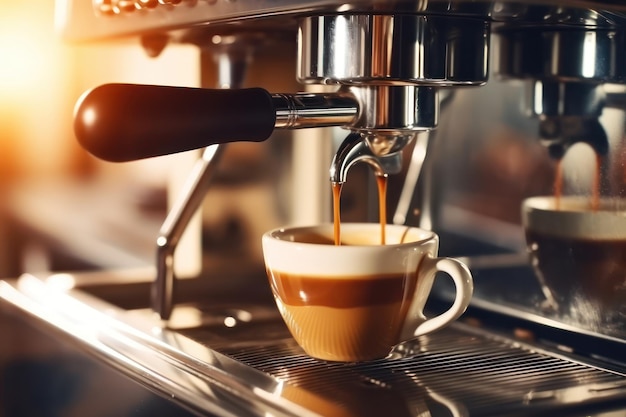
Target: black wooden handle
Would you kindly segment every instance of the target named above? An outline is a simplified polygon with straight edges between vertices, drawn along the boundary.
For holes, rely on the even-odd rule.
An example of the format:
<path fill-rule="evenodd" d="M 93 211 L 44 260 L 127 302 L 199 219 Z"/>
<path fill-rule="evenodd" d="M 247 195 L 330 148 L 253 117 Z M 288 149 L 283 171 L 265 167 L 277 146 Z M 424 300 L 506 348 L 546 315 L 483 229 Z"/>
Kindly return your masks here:
<path fill-rule="evenodd" d="M 78 140 L 85 149 L 97 157 L 108 161 L 119 162 L 135 160 L 205 147 L 211 144 L 238 141 L 263 141 L 270 136 L 275 126 L 276 114 L 270 93 L 260 88 L 233 90 L 215 90 L 179 87 L 125 84 L 106 84 L 89 91 L 83 95 L 76 105 L 74 121 L 74 130 Z"/>

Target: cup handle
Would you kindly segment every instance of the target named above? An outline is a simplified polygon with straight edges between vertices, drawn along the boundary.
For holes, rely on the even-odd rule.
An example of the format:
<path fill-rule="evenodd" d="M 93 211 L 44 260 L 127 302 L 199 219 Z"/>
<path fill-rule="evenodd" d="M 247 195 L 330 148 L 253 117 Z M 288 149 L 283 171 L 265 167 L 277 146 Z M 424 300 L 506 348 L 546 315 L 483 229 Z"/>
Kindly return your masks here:
<path fill-rule="evenodd" d="M 473 292 L 473 281 L 471 273 L 467 266 L 457 259 L 444 257 L 438 258 L 434 258 L 427 256 L 422 260 L 425 273 L 434 275 L 437 272 L 443 272 L 450 276 L 454 283 L 456 291 L 455 299 L 451 307 L 446 311 L 437 316 L 427 319 L 416 327 L 413 334 L 414 338 L 434 331 L 444 327 L 460 317 L 464 312 L 468 306 L 471 300 Z M 423 317 L 423 312 L 419 310 L 418 314 Z M 418 307 L 423 308 L 423 304 Z M 413 317 L 417 316 L 414 313 Z"/>

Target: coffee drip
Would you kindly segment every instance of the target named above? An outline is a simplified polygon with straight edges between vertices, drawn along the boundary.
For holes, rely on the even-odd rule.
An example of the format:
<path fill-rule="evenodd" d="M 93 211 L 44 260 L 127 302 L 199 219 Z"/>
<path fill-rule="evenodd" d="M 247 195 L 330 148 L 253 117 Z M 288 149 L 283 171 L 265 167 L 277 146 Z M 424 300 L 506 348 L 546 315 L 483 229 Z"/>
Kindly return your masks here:
<path fill-rule="evenodd" d="M 597 211 L 600 205 L 601 191 L 601 180 L 605 162 L 606 159 L 602 156 L 596 153 L 595 158 L 594 176 L 592 182 L 590 196 L 590 206 L 592 211 Z M 561 199 L 563 195 L 564 180 L 563 177 L 563 162 L 562 158 L 557 161 L 556 168 L 556 173 L 554 183 L 554 193 L 556 209 L 561 209 Z"/>
<path fill-rule="evenodd" d="M 380 245 L 386 245 L 386 200 L 388 180 L 388 176 L 386 174 L 378 175 L 377 173 L 376 177 L 378 193 L 379 207 L 380 237 Z M 341 196 L 341 192 L 343 183 L 339 182 L 332 182 L 333 204 L 333 221 L 334 243 L 336 245 L 341 245 L 341 206 L 340 202 Z"/>

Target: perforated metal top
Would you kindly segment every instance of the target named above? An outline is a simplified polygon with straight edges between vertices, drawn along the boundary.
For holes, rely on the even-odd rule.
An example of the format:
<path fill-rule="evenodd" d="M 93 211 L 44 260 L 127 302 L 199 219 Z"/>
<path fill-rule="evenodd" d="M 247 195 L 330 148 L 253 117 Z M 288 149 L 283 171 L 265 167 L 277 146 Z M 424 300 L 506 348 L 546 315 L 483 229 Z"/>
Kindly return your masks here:
<path fill-rule="evenodd" d="M 421 416 L 454 415 L 484 416 L 533 415 L 558 411 L 560 416 L 575 413 L 598 404 L 616 401 L 626 403 L 626 376 L 620 371 L 603 369 L 573 360 L 559 354 L 534 348 L 528 345 L 463 326 L 455 326 L 403 346 L 388 359 L 360 364 L 330 363 L 309 358 L 289 337 L 273 343 L 259 343 L 255 346 L 223 347 L 218 350 L 242 362 L 267 373 L 285 383 L 303 388 L 335 404 L 343 412 L 333 414 L 366 416 L 373 415 Z"/>

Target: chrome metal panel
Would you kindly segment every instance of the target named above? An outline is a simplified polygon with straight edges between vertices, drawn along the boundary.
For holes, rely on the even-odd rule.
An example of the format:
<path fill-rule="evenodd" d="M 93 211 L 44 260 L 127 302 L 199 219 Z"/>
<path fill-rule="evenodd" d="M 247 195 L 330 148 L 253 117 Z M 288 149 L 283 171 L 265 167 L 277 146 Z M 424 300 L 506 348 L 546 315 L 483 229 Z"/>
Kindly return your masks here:
<path fill-rule="evenodd" d="M 542 22 L 552 22 L 599 25 L 613 25 L 617 21 L 624 21 L 620 13 L 626 10 L 626 5 L 613 1 L 588 0 L 576 2 L 577 9 L 564 8 L 562 1 L 545 0 L 527 1 L 448 1 L 444 0 L 424 1 L 411 0 L 388 2 L 379 2 L 355 0 L 348 2 L 338 2 L 334 0 L 268 0 L 264 1 L 244 0 L 233 1 L 221 0 L 146 1 L 104 0 L 63 0 L 56 2 L 56 27 L 66 40 L 81 41 L 135 35 L 147 35 L 175 29 L 226 25 L 231 28 L 248 30 L 260 26 L 275 32 L 281 26 L 296 29 L 292 17 L 337 12 L 365 12 L 374 10 L 379 13 L 408 12 L 418 13 L 453 14 L 464 16 L 483 16 L 487 14 L 496 20 L 514 20 L 521 19 Z M 264 23 L 266 17 L 279 17 L 271 20 L 269 26 Z M 152 3 L 155 7 L 142 7 L 141 3 Z M 128 7 L 114 6 L 120 3 Z"/>
<path fill-rule="evenodd" d="M 301 52 L 298 62 L 298 80 L 305 83 L 379 84 L 400 85 L 414 84 L 437 86 L 468 85 L 479 85 L 487 82 L 488 68 L 489 27 L 485 18 L 467 18 L 415 15 L 380 15 L 372 14 L 360 15 L 351 14 L 309 17 L 302 20 L 298 34 Z"/>

